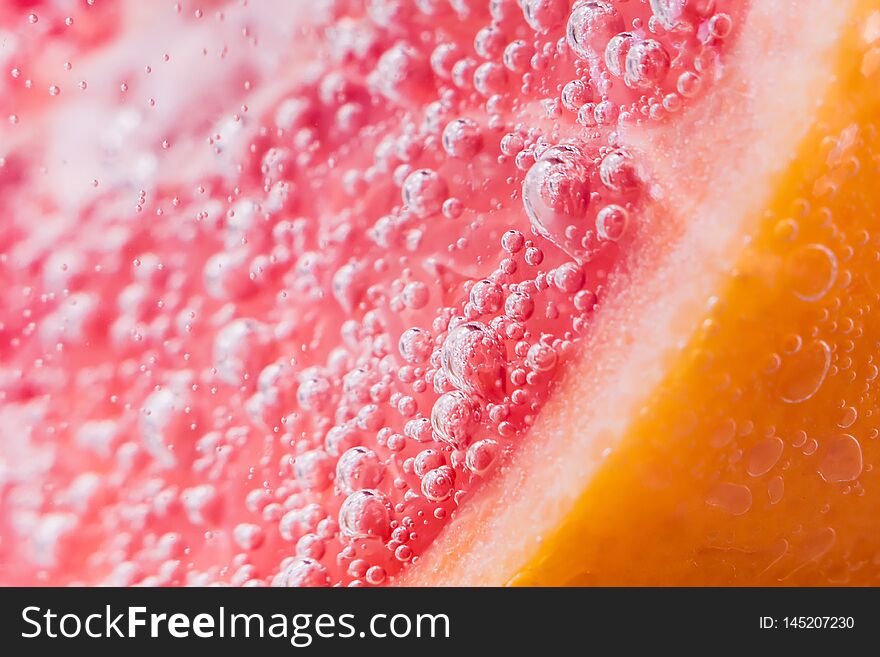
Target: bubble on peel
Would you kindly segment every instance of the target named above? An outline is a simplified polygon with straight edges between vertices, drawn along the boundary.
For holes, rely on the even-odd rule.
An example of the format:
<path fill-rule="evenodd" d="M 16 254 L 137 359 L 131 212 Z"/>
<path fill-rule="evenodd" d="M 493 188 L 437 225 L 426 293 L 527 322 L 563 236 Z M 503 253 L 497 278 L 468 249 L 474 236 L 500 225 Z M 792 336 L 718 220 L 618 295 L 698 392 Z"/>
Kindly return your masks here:
<path fill-rule="evenodd" d="M 442 466 L 426 473 L 422 479 L 421 484 L 421 490 L 424 496 L 429 500 L 433 502 L 441 502 L 449 498 L 452 494 L 454 490 L 455 480 L 455 472 L 450 466 Z"/>
<path fill-rule="evenodd" d="M 503 394 L 504 367 L 505 359 L 504 344 L 495 330 L 479 322 L 469 322 L 454 328 L 447 336 L 442 348 L 441 363 L 447 378 L 454 386 L 466 392 L 489 398 L 500 398 Z"/>
<path fill-rule="evenodd" d="M 795 295 L 803 301 L 814 302 L 823 298 L 835 284 L 838 273 L 838 263 L 836 255 L 826 246 L 819 244 L 809 244 L 799 248 L 789 256 L 786 271 L 790 284 Z"/>
<path fill-rule="evenodd" d="M 605 45 L 612 36 L 623 29 L 623 21 L 618 11 L 608 2 L 600 0 L 583 0 L 575 4 L 567 24 L 566 36 L 568 44 L 574 53 L 584 60 L 597 61 L 601 58 Z"/>
<path fill-rule="evenodd" d="M 823 480 L 830 483 L 840 483 L 854 481 L 861 475 L 863 467 L 863 461 L 861 445 L 855 437 L 849 434 L 841 434 L 824 439 L 820 443 L 818 454 L 819 462 L 818 471 Z"/>
<path fill-rule="evenodd" d="M 638 178 L 631 153 L 625 149 L 618 149 L 609 153 L 602 159 L 599 169 L 600 179 L 605 186 L 614 191 L 620 192 L 634 189 L 638 184 Z"/>
<path fill-rule="evenodd" d="M 442 441 L 456 448 L 464 448 L 470 441 L 474 430 L 479 418 L 479 408 L 472 398 L 463 392 L 459 391 L 452 391 L 443 394 L 435 401 L 431 415 L 431 425 L 437 437 Z"/>
<path fill-rule="evenodd" d="M 385 474 L 385 466 L 375 452 L 364 447 L 360 446 L 347 450 L 340 458 L 336 467 L 336 486 L 341 492 L 349 494 L 362 489 L 374 489 L 381 483 Z"/>
<path fill-rule="evenodd" d="M 784 361 L 779 374 L 778 391 L 783 401 L 787 403 L 801 403 L 810 399 L 819 391 L 827 375 L 831 361 L 831 350 L 827 343 L 821 340 L 815 340 Z"/>
<path fill-rule="evenodd" d="M 318 492 L 328 488 L 332 478 L 334 460 L 324 449 L 313 449 L 297 456 L 294 461 L 294 474 L 304 489 Z"/>
<path fill-rule="evenodd" d="M 568 13 L 569 7 L 569 0 L 521 0 L 522 9 L 525 20 L 534 31 L 541 33 L 546 33 L 562 25 Z"/>
<path fill-rule="evenodd" d="M 609 72 L 616 77 L 622 77 L 626 70 L 626 60 L 628 53 L 635 41 L 634 35 L 628 32 L 623 32 L 616 35 L 609 40 L 604 51 L 604 61 Z"/>
<path fill-rule="evenodd" d="M 405 205 L 418 217 L 425 218 L 438 214 L 442 210 L 442 205 L 448 194 L 448 189 L 446 184 L 436 171 L 428 169 L 418 169 L 407 176 L 402 187 L 402 198 Z"/>
<path fill-rule="evenodd" d="M 483 144 L 483 138 L 478 124 L 470 119 L 462 118 L 448 123 L 442 132 L 442 144 L 446 152 L 452 157 L 466 159 L 474 157 L 480 150 Z"/>
<path fill-rule="evenodd" d="M 615 103 L 609 100 L 605 100 L 595 105 L 593 109 L 593 120 L 597 125 L 606 126 L 610 126 L 618 120 L 620 113 L 620 107 Z M 591 107 L 588 103 L 582 109 Z"/>
<path fill-rule="evenodd" d="M 499 451 L 499 446 L 496 440 L 490 439 L 484 439 L 475 442 L 468 448 L 465 459 L 466 467 L 475 474 L 479 475 L 483 475 L 489 471 L 497 458 Z"/>
<path fill-rule="evenodd" d="M 650 7 L 654 15 L 660 24 L 667 30 L 673 30 L 684 25 L 684 11 L 688 0 L 649 0 Z"/>
<path fill-rule="evenodd" d="M 749 452 L 747 464 L 747 471 L 751 477 L 760 477 L 767 473 L 776 465 L 783 453 L 784 449 L 784 442 L 778 437 L 772 436 L 759 442 L 753 446 Z"/>
<path fill-rule="evenodd" d="M 398 346 L 399 352 L 405 361 L 412 364 L 420 364 L 427 361 L 433 349 L 433 340 L 431 334 L 426 330 L 415 327 L 411 327 L 403 332 L 399 341 Z"/>
<path fill-rule="evenodd" d="M 365 489 L 353 492 L 344 501 L 339 512 L 339 526 L 343 536 L 350 539 L 386 539 L 390 533 L 390 519 L 387 500 L 382 494 L 374 490 Z"/>
<path fill-rule="evenodd" d="M 615 204 L 611 204 L 602 208 L 597 215 L 596 222 L 597 237 L 601 240 L 615 242 L 621 239 L 627 230 L 629 218 L 629 214 L 626 209 L 621 206 Z"/>
<path fill-rule="evenodd" d="M 213 349 L 214 366 L 220 379 L 232 385 L 242 385 L 246 373 L 255 377 L 260 369 L 266 347 L 271 339 L 271 332 L 267 326 L 258 320 L 241 318 L 231 322 L 218 332 L 215 338 Z"/>
<path fill-rule="evenodd" d="M 474 50 L 484 59 L 493 59 L 500 55 L 505 43 L 505 36 L 503 31 L 495 24 L 490 24 L 480 29 L 474 37 Z"/>
<path fill-rule="evenodd" d="M 670 67 L 670 57 L 663 45 L 658 41 L 650 39 L 634 43 L 627 53 L 625 63 L 626 74 L 625 79 L 628 85 L 636 87 L 648 87 L 659 84 L 666 76 Z"/>
<path fill-rule="evenodd" d="M 330 585 L 330 576 L 328 570 L 320 562 L 310 558 L 302 557 L 294 559 L 285 569 L 282 574 L 280 580 L 281 586 L 290 587 L 324 587 Z"/>
<path fill-rule="evenodd" d="M 735 516 L 743 515 L 748 512 L 752 505 L 752 491 L 745 485 L 724 482 L 716 485 L 710 492 L 706 500 L 707 504 L 718 508 L 725 512 Z"/>
<path fill-rule="evenodd" d="M 533 229 L 537 233 L 577 259 L 582 255 L 582 249 L 577 240 L 571 239 L 570 226 L 583 231 L 586 213 L 590 199 L 590 170 L 589 163 L 580 149 L 569 143 L 549 148 L 529 170 L 523 183 L 522 192 L 524 205 Z"/>

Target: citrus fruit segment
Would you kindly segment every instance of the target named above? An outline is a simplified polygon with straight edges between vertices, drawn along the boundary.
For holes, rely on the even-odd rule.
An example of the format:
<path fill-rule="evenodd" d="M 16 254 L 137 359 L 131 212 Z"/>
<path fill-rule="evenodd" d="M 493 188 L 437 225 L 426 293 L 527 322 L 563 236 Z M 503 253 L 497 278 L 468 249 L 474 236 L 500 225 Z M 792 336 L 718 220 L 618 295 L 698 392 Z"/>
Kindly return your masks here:
<path fill-rule="evenodd" d="M 4 67 L 0 156 L 0 516 L 0 582 L 18 584 L 373 586 L 388 584 L 872 583 L 880 567 L 870 522 L 880 501 L 874 493 L 873 308 L 878 250 L 872 226 L 880 14 L 875 2 L 687 0 L 329 0 L 306 2 L 119 3 L 105 13 L 2 9 Z"/>
<path fill-rule="evenodd" d="M 874 2 L 759 2 L 750 7 L 738 46 L 713 94 L 666 131 L 624 131 L 624 142 L 645 152 L 655 186 L 647 215 L 653 227 L 638 251 L 642 256 L 599 314 L 596 330 L 508 468 L 463 509 L 402 583 L 549 585 L 767 585 L 877 584 L 880 577 L 877 480 L 876 348 L 880 327 L 874 318 L 880 270 L 876 225 L 878 74 L 880 7 Z"/>

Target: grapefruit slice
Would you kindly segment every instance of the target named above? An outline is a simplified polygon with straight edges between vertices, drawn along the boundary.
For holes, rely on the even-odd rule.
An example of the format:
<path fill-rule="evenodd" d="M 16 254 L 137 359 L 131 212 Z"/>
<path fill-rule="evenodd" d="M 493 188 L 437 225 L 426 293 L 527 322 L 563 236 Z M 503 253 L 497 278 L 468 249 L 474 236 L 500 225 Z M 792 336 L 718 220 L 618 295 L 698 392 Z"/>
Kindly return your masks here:
<path fill-rule="evenodd" d="M 644 153 L 655 184 L 640 260 L 610 297 L 583 357 L 574 364 L 516 458 L 448 528 L 417 568 L 404 574 L 405 583 L 553 585 L 805 585 L 876 584 L 880 575 L 880 548 L 874 532 L 880 501 L 872 492 L 878 450 L 875 394 L 877 325 L 870 317 L 877 298 L 876 206 L 872 191 L 877 183 L 876 92 L 878 6 L 873 2 L 816 3 L 760 2 L 751 7 L 736 54 L 714 93 L 664 132 L 626 130 L 624 140 Z"/>
<path fill-rule="evenodd" d="M 3 159 L 2 276 L 9 300 L 0 318 L 3 364 L 0 370 L 0 578 L 9 583 L 373 585 L 877 583 L 880 548 L 872 530 L 880 499 L 872 490 L 876 449 L 872 308 L 880 259 L 872 230 L 880 8 L 866 0 L 792 2 L 532 0 L 510 1 L 328 2 L 307 18 L 303 5 L 261 6 L 182 7 L 170 13 L 124 4 L 115 35 L 59 40 L 25 30 L 62 18 L 15 16 L 19 33 Z M 86 85 L 57 85 L 51 62 L 67 55 Z"/>

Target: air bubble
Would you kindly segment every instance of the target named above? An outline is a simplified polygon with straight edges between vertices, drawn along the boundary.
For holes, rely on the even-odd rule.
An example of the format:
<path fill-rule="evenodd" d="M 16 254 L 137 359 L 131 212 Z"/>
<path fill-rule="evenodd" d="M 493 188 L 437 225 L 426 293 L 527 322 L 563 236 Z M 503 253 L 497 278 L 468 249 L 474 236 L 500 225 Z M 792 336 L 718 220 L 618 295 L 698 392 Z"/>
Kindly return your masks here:
<path fill-rule="evenodd" d="M 442 136 L 443 147 L 450 156 L 458 158 L 467 159 L 474 157 L 482 147 L 483 141 L 479 126 L 473 121 L 469 119 L 458 119 L 449 123 L 444 129 Z"/>
<path fill-rule="evenodd" d="M 659 84 L 665 77 L 670 67 L 670 58 L 662 44 L 655 40 L 650 39 L 634 43 L 627 53 L 625 63 L 626 74 L 625 78 L 628 85 L 638 87 L 648 87 Z"/>
<path fill-rule="evenodd" d="M 523 202 L 533 228 L 536 232 L 576 258 L 582 257 L 583 252 L 578 240 L 569 238 L 569 228 L 573 226 L 577 232 L 584 232 L 584 220 L 590 199 L 590 164 L 580 149 L 569 143 L 549 148 L 530 169 L 523 183 Z"/>
<path fill-rule="evenodd" d="M 781 398 L 787 403 L 801 403 L 813 397 L 820 389 L 826 377 L 831 361 L 831 350 L 827 343 L 821 340 L 815 340 L 803 348 L 796 354 L 788 358 L 783 364 L 778 385 Z"/>
<path fill-rule="evenodd" d="M 575 4 L 568 21 L 566 35 L 569 46 L 581 59 L 597 60 L 601 57 L 606 44 L 611 37 L 623 29 L 623 21 L 618 12 L 609 2 L 598 0 L 582 0 Z"/>
<path fill-rule="evenodd" d="M 600 178 L 603 184 L 610 189 L 616 191 L 626 191 L 634 189 L 638 184 L 638 178 L 632 156 L 626 149 L 618 149 L 606 155 L 601 162 L 599 170 Z"/>
<path fill-rule="evenodd" d="M 313 559 L 307 558 L 296 558 L 283 572 L 280 579 L 281 585 L 288 587 L 323 587 L 330 585 L 330 578 L 327 569 L 319 562 Z"/>
<path fill-rule="evenodd" d="M 451 496 L 454 489 L 455 479 L 455 472 L 450 466 L 442 466 L 426 473 L 421 482 L 421 489 L 424 496 L 429 500 L 435 502 L 440 502 L 446 500 Z"/>
<path fill-rule="evenodd" d="M 794 294 L 803 301 L 814 302 L 823 298 L 833 286 L 837 279 L 838 269 L 837 257 L 829 248 L 820 244 L 811 244 L 799 248 L 790 256 L 787 266 L 787 272 Z"/>
<path fill-rule="evenodd" d="M 403 184 L 402 189 L 402 198 L 405 205 L 418 216 L 424 218 L 438 214 L 441 210 L 443 202 L 446 198 L 448 193 L 446 184 L 435 171 L 428 169 L 419 169 L 409 174 Z"/>
<path fill-rule="evenodd" d="M 470 441 L 479 418 L 479 407 L 469 395 L 459 391 L 452 391 L 441 395 L 434 404 L 431 415 L 431 424 L 438 438 L 444 442 L 454 447 L 459 448 L 465 447 Z"/>
<path fill-rule="evenodd" d="M 499 449 L 497 441 L 490 439 L 483 439 L 472 444 L 467 450 L 465 462 L 468 469 L 472 472 L 479 475 L 483 475 L 489 471 L 497 458 Z"/>
<path fill-rule="evenodd" d="M 562 25 L 568 13 L 569 7 L 569 0 L 520 0 L 525 19 L 532 29 L 541 33 L 546 33 Z"/>
<path fill-rule="evenodd" d="M 849 434 L 842 434 L 824 439 L 820 442 L 818 471 L 823 480 L 830 483 L 840 483 L 854 481 L 860 476 L 863 468 L 863 463 L 861 446 L 857 439 Z"/>
<path fill-rule="evenodd" d="M 340 458 L 336 466 L 336 483 L 337 489 L 344 493 L 349 494 L 362 489 L 375 489 L 383 480 L 385 473 L 385 467 L 375 452 L 364 447 L 359 446 L 347 450 Z"/>
<path fill-rule="evenodd" d="M 386 539 L 391 529 L 387 501 L 384 496 L 374 490 L 359 490 L 349 495 L 342 504 L 339 513 L 339 525 L 343 536 L 352 539 Z"/>
<path fill-rule="evenodd" d="M 501 339 L 494 330 L 478 322 L 470 322 L 457 327 L 450 332 L 443 345 L 441 361 L 443 369 L 449 381 L 460 390 L 489 398 L 497 398 L 503 395 L 504 366 L 505 360 L 504 345 Z"/>
<path fill-rule="evenodd" d="M 597 216 L 596 222 L 597 236 L 602 240 L 616 242 L 624 235 L 628 226 L 628 212 L 622 207 L 618 205 L 612 204 L 601 209 Z"/>

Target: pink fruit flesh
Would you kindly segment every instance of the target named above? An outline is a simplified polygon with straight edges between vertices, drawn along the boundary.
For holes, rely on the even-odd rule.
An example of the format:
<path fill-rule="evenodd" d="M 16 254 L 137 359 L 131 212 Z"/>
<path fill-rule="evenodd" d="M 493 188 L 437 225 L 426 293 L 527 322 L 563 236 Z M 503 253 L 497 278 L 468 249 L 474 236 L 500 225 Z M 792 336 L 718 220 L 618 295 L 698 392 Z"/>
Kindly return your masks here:
<path fill-rule="evenodd" d="M 0 8 L 0 29 L 17 35 L 11 48 L 1 52 L 0 151 L 0 282 L 0 579 L 1 583 L 379 585 L 415 564 L 460 505 L 517 448 L 600 309 L 608 276 L 626 277 L 648 184 L 619 134 L 632 124 L 662 125 L 709 86 L 745 7 L 731 0 L 691 3 L 683 14 L 666 2 L 478 0 L 339 0 L 316 3 L 94 3 L 65 16 L 51 3 Z"/>

